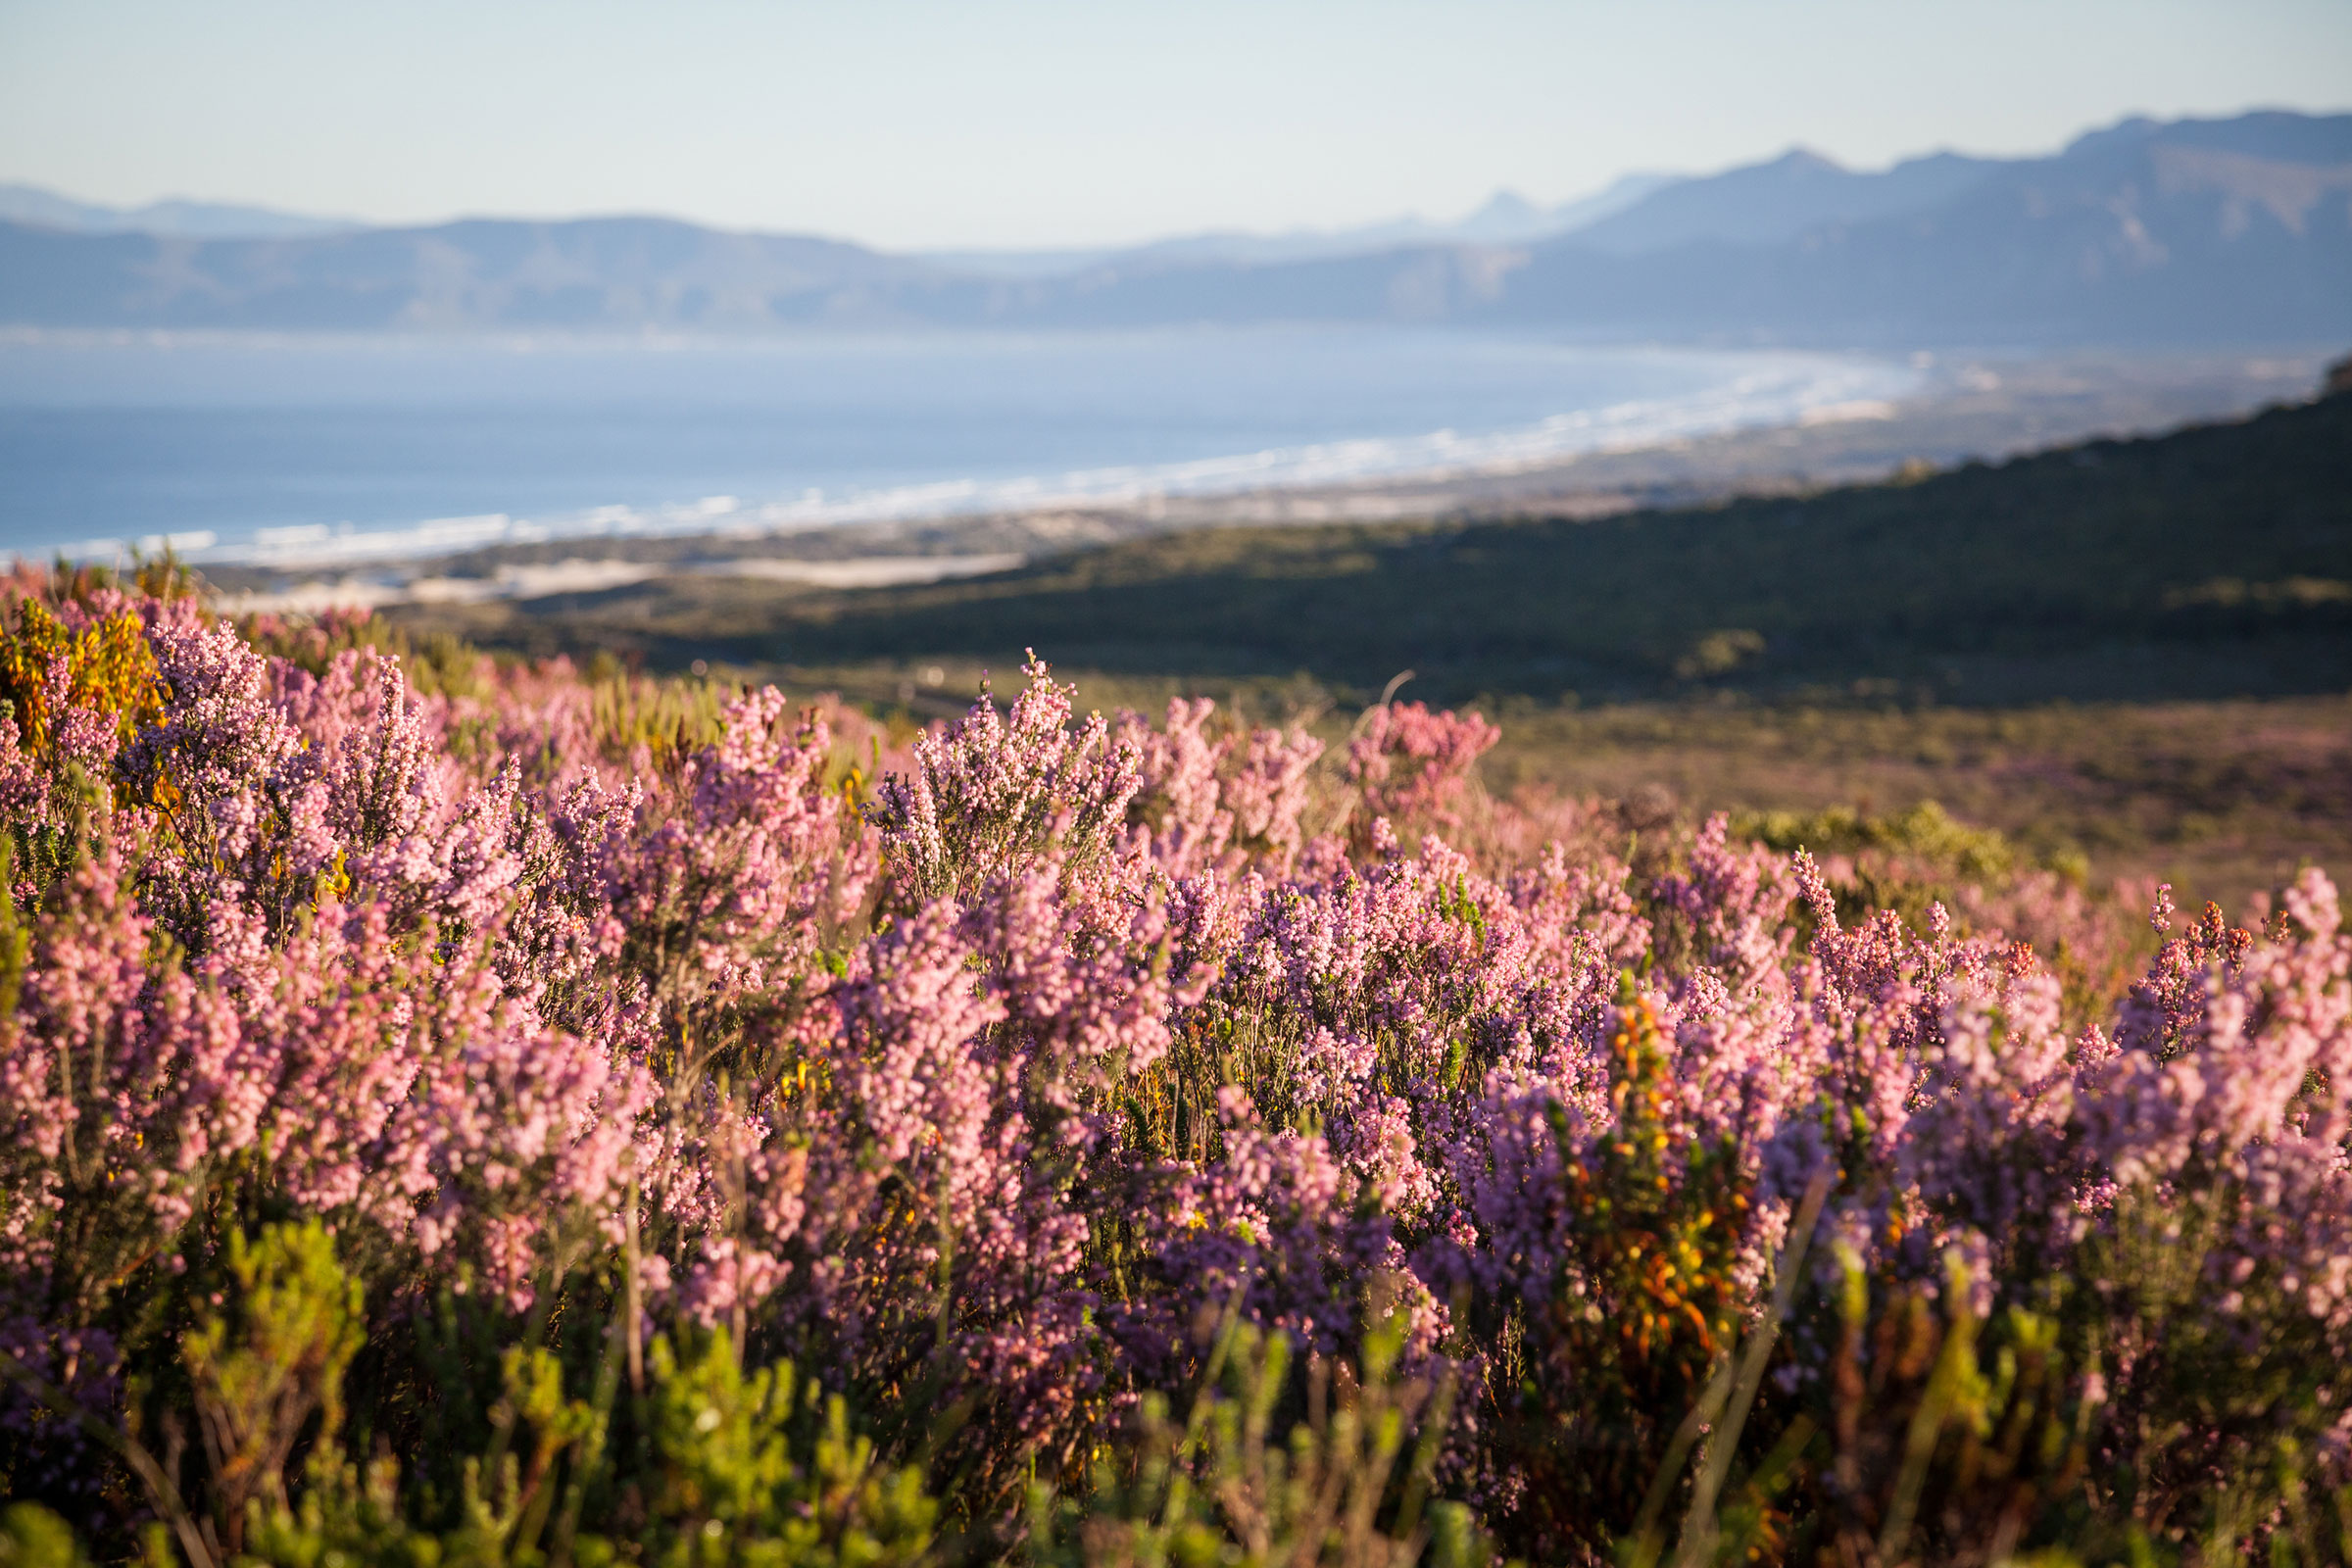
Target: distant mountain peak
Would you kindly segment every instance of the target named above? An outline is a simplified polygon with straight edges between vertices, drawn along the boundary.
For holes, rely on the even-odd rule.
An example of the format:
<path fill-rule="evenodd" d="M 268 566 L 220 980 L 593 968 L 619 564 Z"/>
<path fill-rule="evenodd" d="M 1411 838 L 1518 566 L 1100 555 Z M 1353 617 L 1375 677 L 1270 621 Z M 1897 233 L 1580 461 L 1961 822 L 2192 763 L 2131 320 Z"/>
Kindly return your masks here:
<path fill-rule="evenodd" d="M 1781 171 L 1841 174 L 1849 172 L 1844 167 L 1829 156 L 1801 145 L 1794 145 L 1763 167 Z"/>
<path fill-rule="evenodd" d="M 2074 138 L 2059 155 L 2061 160 L 2084 160 L 2133 152 L 2146 146 L 2180 146 L 2258 158 L 2284 164 L 2331 166 L 2352 162 L 2352 113 L 2321 116 L 2278 110 L 2260 110 L 2224 118 L 2188 118 L 2165 122 L 2138 115 Z"/>
<path fill-rule="evenodd" d="M 2060 157 L 2075 157 L 2127 147 L 2147 140 L 2165 129 L 2163 122 L 2146 116 L 2130 116 L 2112 124 L 2083 132 L 2065 145 Z"/>
<path fill-rule="evenodd" d="M 1464 222 L 1507 220 L 1537 220 L 1543 217 L 1543 210 L 1516 191 L 1505 188 L 1494 191 Z"/>
<path fill-rule="evenodd" d="M 205 239 L 304 237 L 355 229 L 364 226 L 351 220 L 289 213 L 273 209 L 167 198 L 135 208 L 118 208 L 74 200 L 34 184 L 0 182 L 0 220 L 77 233 L 144 233 Z"/>
<path fill-rule="evenodd" d="M 1717 174 L 1668 183 L 1616 213 L 1576 228 L 1562 242 L 1628 254 L 1696 243 L 1765 246 L 1782 244 L 1817 227 L 1900 215 L 1940 205 L 1984 177 L 1996 165 L 1947 152 L 1908 161 L 1879 172 L 1857 172 L 1801 144 L 1763 162 L 1738 167 Z"/>

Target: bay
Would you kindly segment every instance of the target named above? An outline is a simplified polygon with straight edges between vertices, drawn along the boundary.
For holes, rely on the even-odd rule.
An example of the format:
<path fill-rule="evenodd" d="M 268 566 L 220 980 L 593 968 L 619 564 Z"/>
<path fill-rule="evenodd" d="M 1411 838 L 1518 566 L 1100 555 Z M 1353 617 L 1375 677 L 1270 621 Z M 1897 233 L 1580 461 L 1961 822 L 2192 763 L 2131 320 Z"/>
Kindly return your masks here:
<path fill-rule="evenodd" d="M 170 538 L 194 559 L 361 560 L 565 535 L 791 528 L 884 516 L 1006 510 L 1528 466 L 1598 448 L 1641 445 L 1902 396 L 1918 374 L 1893 362 L 1818 354 L 1609 348 L 1455 332 L 1353 328 L 1043 335 L 947 334 L 739 340 L 19 334 L 0 338 L 0 553 L 99 555 Z"/>

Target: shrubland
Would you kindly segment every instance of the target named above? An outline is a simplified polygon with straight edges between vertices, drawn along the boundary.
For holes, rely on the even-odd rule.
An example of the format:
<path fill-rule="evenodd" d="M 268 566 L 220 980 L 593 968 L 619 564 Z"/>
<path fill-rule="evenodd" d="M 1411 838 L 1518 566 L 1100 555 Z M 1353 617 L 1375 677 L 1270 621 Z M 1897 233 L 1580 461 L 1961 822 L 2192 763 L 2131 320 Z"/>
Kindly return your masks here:
<path fill-rule="evenodd" d="M 2352 949 L 2330 881 L 2306 869 L 2249 925 L 2175 911 L 2164 889 L 2106 893 L 1936 814 L 1662 821 L 1605 801 L 1483 792 L 1475 770 L 1497 731 L 1478 715 L 1385 700 L 1332 739 L 1177 700 L 1159 717 L 1088 715 L 1035 659 L 1020 694 L 921 730 L 887 729 L 837 703 L 400 645 L 367 618 L 223 621 L 174 579 L 19 572 L 0 611 L 0 808 L 9 826 L 0 935 L 0 1558 L 244 1564 L 1658 1563 L 2335 1562 L 2352 1546 Z"/>

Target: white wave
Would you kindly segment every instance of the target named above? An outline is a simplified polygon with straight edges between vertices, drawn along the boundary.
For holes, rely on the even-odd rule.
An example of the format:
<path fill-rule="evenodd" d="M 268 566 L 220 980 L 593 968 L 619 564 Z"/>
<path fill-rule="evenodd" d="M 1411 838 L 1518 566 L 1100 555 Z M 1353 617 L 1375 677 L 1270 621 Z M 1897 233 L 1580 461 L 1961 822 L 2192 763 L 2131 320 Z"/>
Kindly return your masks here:
<path fill-rule="evenodd" d="M 752 503 L 734 496 L 710 496 L 656 508 L 606 506 L 562 515 L 526 519 L 502 514 L 431 519 L 405 527 L 374 529 L 316 525 L 260 529 L 248 540 L 218 542 L 185 552 L 191 559 L 296 566 L 414 559 L 499 544 L 633 535 L 718 534 L 738 537 L 849 523 L 1070 508 L 1149 505 L 1160 499 L 1518 472 L 1605 452 L 1633 450 L 1747 428 L 1891 417 L 1896 400 L 1915 390 L 1923 372 L 1903 365 L 1789 355 L 1690 396 L 1621 402 L 1558 415 L 1532 424 L 1469 435 L 1447 427 L 1412 437 L 1374 437 L 1251 451 L 1169 464 L 1102 466 L 994 479 L 967 477 L 839 492 L 809 489 L 793 498 Z"/>

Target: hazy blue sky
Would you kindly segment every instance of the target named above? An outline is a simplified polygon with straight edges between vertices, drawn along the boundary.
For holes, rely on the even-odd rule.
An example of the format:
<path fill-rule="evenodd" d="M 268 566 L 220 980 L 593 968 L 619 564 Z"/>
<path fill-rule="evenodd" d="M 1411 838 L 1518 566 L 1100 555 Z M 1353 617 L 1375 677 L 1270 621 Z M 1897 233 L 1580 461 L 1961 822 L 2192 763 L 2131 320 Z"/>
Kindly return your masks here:
<path fill-rule="evenodd" d="M 471 213 L 663 212 L 730 225 L 819 231 L 890 246 L 1096 244 L 1205 227 L 1323 226 L 1413 211 L 1450 217 L 1503 185 L 1544 200 L 1580 194 L 1630 169 L 1710 170 L 1801 143 L 1861 166 L 1941 147 L 1999 154 L 2039 151 L 2129 112 L 2220 114 L 2254 106 L 2352 108 L 2352 0 L 1614 0 L 1610 3 L 1190 0 L 1181 4 L 727 0 L 626 4 L 598 0 L 0 0 L 0 174 L 116 203 L 178 194 L 406 221 Z"/>

